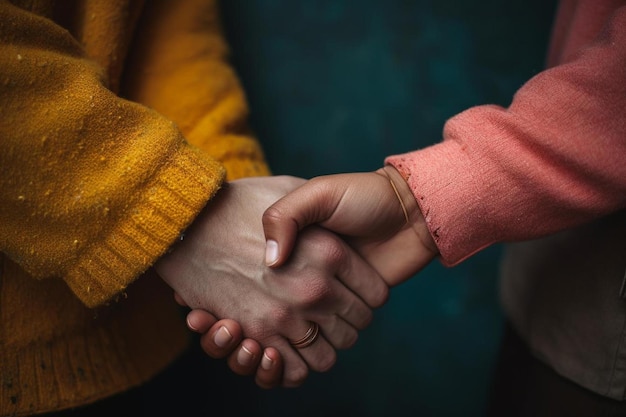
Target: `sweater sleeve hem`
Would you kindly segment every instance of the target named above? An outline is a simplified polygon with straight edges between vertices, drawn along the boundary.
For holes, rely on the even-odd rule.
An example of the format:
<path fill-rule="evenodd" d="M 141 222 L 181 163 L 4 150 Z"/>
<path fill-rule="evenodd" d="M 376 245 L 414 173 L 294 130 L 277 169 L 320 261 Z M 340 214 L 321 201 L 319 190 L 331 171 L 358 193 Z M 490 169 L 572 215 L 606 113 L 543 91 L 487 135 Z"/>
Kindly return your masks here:
<path fill-rule="evenodd" d="M 476 223 L 480 222 L 481 197 L 484 191 L 477 180 L 471 174 L 475 169 L 471 168 L 474 164 L 468 158 L 463 156 L 463 147 L 453 141 L 445 141 L 439 144 L 417 151 L 386 157 L 385 163 L 394 166 L 407 182 L 413 193 L 431 235 L 439 251 L 442 264 L 448 267 L 455 266 L 481 250 L 496 242 L 497 238 L 487 231 L 488 227 L 477 229 L 485 232 L 476 234 Z M 471 215 L 472 221 L 466 220 Z M 447 207 L 443 211 L 440 207 Z"/>
<path fill-rule="evenodd" d="M 196 149 L 182 141 L 179 149 L 163 168 L 155 174 L 133 206 L 128 209 L 128 215 L 122 218 L 110 232 L 96 245 L 89 248 L 79 257 L 78 261 L 64 276 L 65 281 L 79 299 L 87 306 L 92 308 L 109 302 L 122 293 L 126 287 L 153 264 L 172 245 L 186 226 L 192 222 L 199 212 L 220 188 L 225 176 L 224 168 L 218 162 L 203 155 Z"/>

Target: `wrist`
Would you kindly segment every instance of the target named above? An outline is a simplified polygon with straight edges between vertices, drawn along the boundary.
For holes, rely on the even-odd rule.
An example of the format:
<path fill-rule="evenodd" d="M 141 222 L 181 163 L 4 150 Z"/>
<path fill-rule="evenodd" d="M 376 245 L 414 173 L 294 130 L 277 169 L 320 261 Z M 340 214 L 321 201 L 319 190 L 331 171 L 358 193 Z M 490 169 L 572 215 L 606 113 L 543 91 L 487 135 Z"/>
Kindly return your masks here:
<path fill-rule="evenodd" d="M 213 196 L 197 214 L 188 225 L 179 232 L 179 236 L 155 262 L 153 266 L 158 275 L 172 287 L 171 277 L 175 277 L 180 275 L 180 267 L 184 264 L 183 260 L 185 256 L 180 252 L 184 252 L 194 245 L 193 241 L 197 240 L 196 236 L 203 233 L 197 229 L 201 229 L 205 220 L 220 202 L 224 197 L 227 192 L 228 182 L 223 182 L 221 186 Z"/>
<path fill-rule="evenodd" d="M 392 165 L 386 165 L 377 171 L 388 178 L 395 194 L 403 211 L 408 225 L 415 232 L 425 248 L 432 252 L 434 256 L 438 255 L 439 251 L 429 230 L 422 212 L 409 185 L 402 175 Z"/>

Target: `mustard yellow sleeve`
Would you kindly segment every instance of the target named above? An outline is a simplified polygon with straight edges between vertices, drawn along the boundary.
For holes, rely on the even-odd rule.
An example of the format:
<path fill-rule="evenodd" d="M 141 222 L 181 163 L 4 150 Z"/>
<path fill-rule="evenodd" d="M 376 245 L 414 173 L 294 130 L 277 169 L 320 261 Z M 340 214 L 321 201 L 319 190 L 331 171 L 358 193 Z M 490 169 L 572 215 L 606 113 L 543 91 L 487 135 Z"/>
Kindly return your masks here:
<path fill-rule="evenodd" d="M 69 33 L 51 21 L 26 12 L 0 0 L 0 250 L 36 278 L 62 278 L 86 305 L 95 306 L 106 302 L 122 290 L 164 252 L 218 189 L 225 175 L 222 165 L 187 143 L 174 123 L 152 109 L 119 98 L 104 86 L 102 69 L 84 57 L 81 48 Z"/>
<path fill-rule="evenodd" d="M 132 100 L 148 105 L 177 123 L 189 142 L 216 158 L 226 167 L 228 179 L 257 175 L 268 175 L 269 171 L 260 147 L 246 125 L 248 110 L 245 97 L 238 80 L 228 61 L 228 49 L 223 37 L 219 21 L 219 10 L 216 0 L 147 1 L 137 30 L 138 36 L 129 55 L 129 63 L 123 83 L 123 93 Z"/>

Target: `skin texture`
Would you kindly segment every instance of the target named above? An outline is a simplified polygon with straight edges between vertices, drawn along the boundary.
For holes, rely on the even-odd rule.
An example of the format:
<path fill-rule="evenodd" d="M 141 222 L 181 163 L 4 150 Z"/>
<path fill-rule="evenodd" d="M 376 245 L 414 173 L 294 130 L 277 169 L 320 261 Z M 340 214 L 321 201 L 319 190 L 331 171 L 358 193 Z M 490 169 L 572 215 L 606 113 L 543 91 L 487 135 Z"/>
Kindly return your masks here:
<path fill-rule="evenodd" d="M 255 382 L 259 387 L 267 389 L 279 386 L 282 381 L 284 366 L 283 360 L 278 350 L 272 347 L 262 349 L 258 342 L 251 339 L 243 339 L 243 333 L 239 324 L 231 319 L 218 320 L 211 314 L 203 310 L 196 309 L 189 312 L 187 319 L 188 327 L 193 331 L 202 334 L 200 342 L 202 348 L 208 355 L 216 359 L 227 358 L 228 365 L 233 372 L 242 376 L 255 375 Z M 224 338 L 222 334 L 226 334 L 230 337 Z"/>
<path fill-rule="evenodd" d="M 156 271 L 175 291 L 183 302 L 191 308 L 205 310 L 221 318 L 230 318 L 239 323 L 245 337 L 258 341 L 262 346 L 275 347 L 285 363 L 281 384 L 288 387 L 300 385 L 310 370 L 327 371 L 336 361 L 336 350 L 351 347 L 358 337 L 358 330 L 366 327 L 372 319 L 371 307 L 382 305 L 387 300 L 388 288 L 378 273 L 370 266 L 348 245 L 332 233 L 318 227 L 312 227 L 302 232 L 289 260 L 279 268 L 270 268 L 264 264 L 265 242 L 261 220 L 264 211 L 273 202 L 302 184 L 302 180 L 291 177 L 263 177 L 238 180 L 230 183 L 216 196 L 188 229 L 183 240 L 176 245 L 170 253 L 159 260 L 155 266 Z M 312 322 L 320 324 L 321 334 L 317 341 L 307 348 L 295 350 L 288 341 L 302 338 Z M 259 358 L 255 351 L 250 351 L 251 356 Z M 231 329 L 231 334 L 237 334 L 237 329 Z"/>
<path fill-rule="evenodd" d="M 266 238 L 277 242 L 277 250 L 269 250 L 265 260 L 273 268 L 280 268 L 294 255 L 297 244 L 311 224 L 318 224 L 326 229 L 342 235 L 359 254 L 375 268 L 389 286 L 398 285 L 420 270 L 436 257 L 438 252 L 414 197 L 404 178 L 393 168 L 388 166 L 375 172 L 332 175 L 314 178 L 274 203 L 263 214 L 263 225 Z M 206 353 L 215 358 L 228 357 L 228 364 L 234 372 L 246 375 L 256 373 L 257 384 L 264 387 L 277 386 L 279 368 L 271 372 L 259 366 L 260 360 L 251 361 L 246 368 L 234 362 L 243 346 L 259 356 L 263 345 L 253 340 L 232 338 L 231 342 L 232 354 L 226 349 L 218 349 L 209 335 L 214 335 L 220 325 L 211 326 L 216 319 L 206 312 L 195 310 L 188 314 L 200 333 L 204 333 L 203 346 Z M 239 335 L 236 322 L 227 322 L 233 333 Z"/>
<path fill-rule="evenodd" d="M 316 224 L 343 236 L 383 277 L 389 286 L 398 285 L 420 270 L 439 253 L 429 232 L 423 217 L 407 183 L 394 168 L 387 166 L 375 172 L 342 174 L 317 177 L 282 198 L 266 210 L 263 216 L 263 223 L 266 240 L 278 242 L 278 256 L 270 264 L 274 267 L 282 265 L 289 257 L 297 237 L 308 225 Z M 407 213 L 408 220 L 404 213 L 403 206 Z"/>

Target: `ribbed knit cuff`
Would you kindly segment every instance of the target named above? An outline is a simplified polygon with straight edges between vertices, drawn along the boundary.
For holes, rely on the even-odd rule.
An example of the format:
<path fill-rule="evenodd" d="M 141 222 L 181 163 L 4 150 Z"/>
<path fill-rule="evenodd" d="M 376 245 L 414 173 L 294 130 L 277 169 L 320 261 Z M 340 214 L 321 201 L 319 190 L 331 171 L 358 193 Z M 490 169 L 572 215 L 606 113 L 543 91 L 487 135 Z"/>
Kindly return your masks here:
<path fill-rule="evenodd" d="M 461 151 L 456 141 L 446 141 L 417 151 L 386 157 L 385 163 L 394 166 L 407 181 L 424 216 L 425 222 L 440 253 L 440 261 L 447 266 L 454 266 L 495 242 L 496 238 L 489 225 L 485 225 L 484 204 L 485 188 L 489 188 L 487 177 L 475 177 L 475 173 L 483 170 L 480 163 L 473 162 Z"/>
<path fill-rule="evenodd" d="M 80 300 L 90 308 L 106 303 L 118 295 L 139 275 L 152 265 L 175 241 L 183 229 L 194 220 L 200 211 L 218 190 L 225 176 L 224 168 L 216 161 L 208 157 L 182 141 L 180 148 L 164 165 L 143 189 L 143 194 L 134 200 L 134 206 L 128 208 L 127 213 L 103 240 L 101 244 L 94 245 L 82 254 L 78 261 L 65 275 L 65 281 Z"/>

